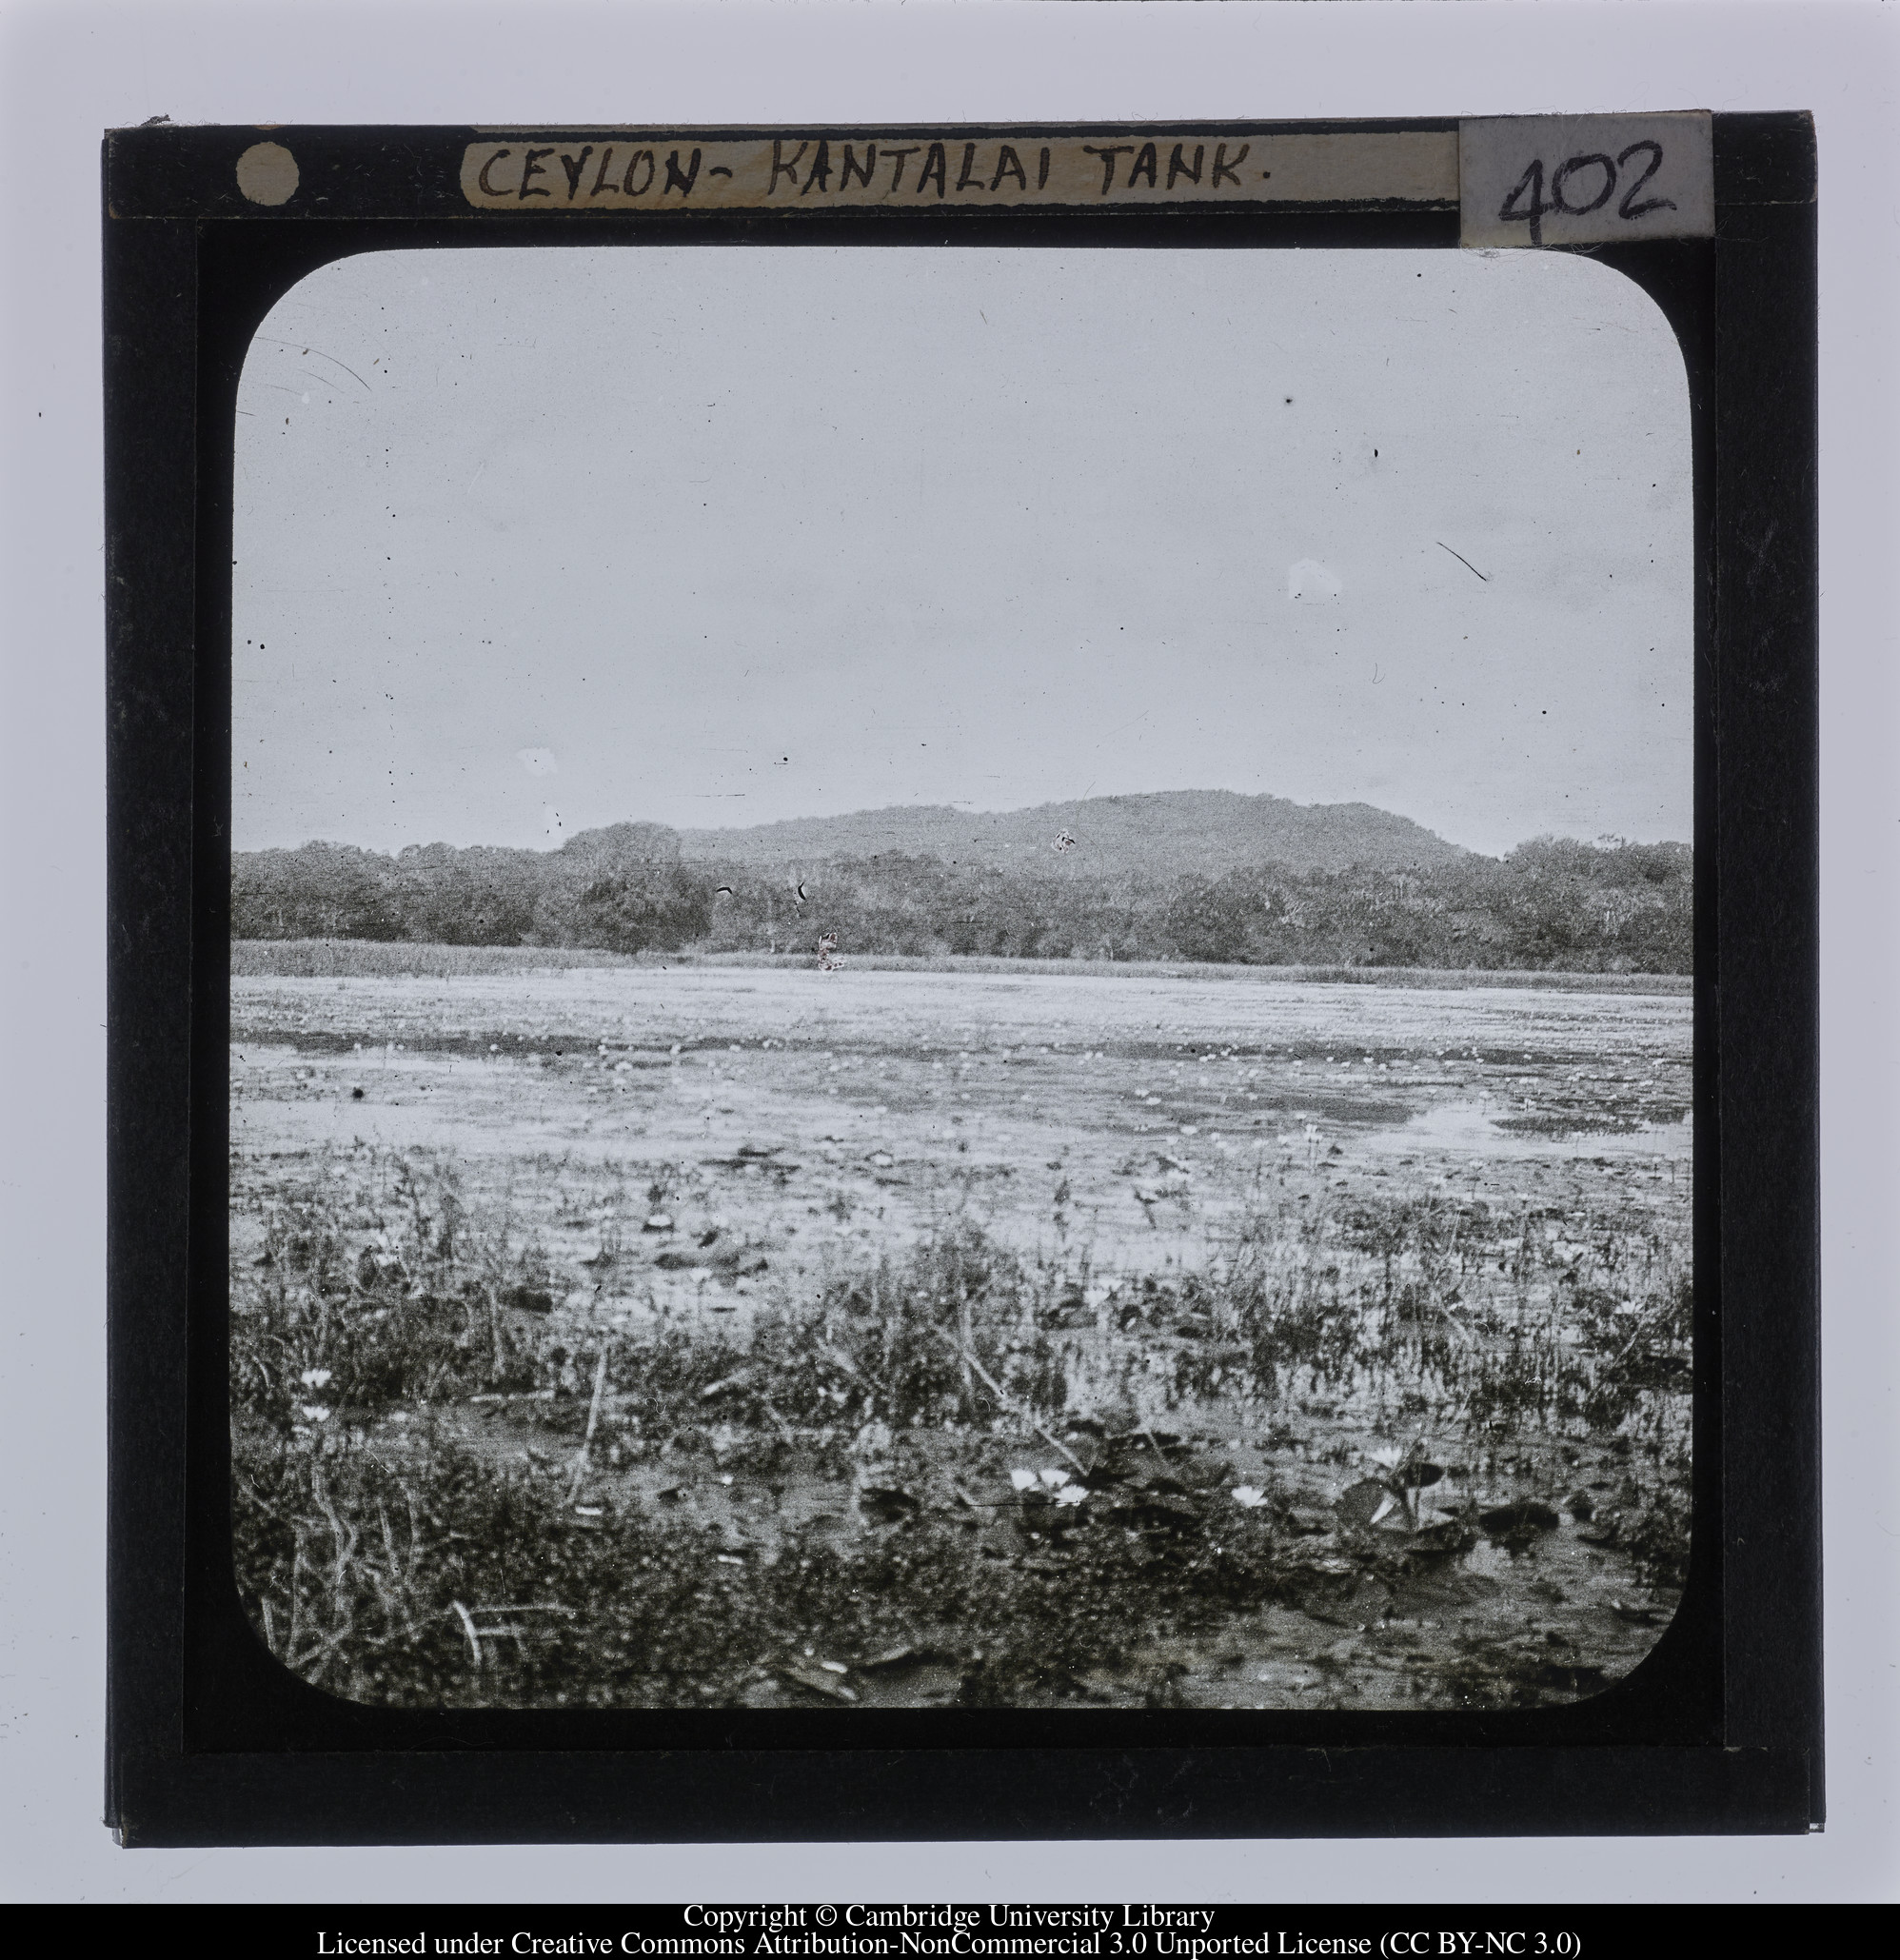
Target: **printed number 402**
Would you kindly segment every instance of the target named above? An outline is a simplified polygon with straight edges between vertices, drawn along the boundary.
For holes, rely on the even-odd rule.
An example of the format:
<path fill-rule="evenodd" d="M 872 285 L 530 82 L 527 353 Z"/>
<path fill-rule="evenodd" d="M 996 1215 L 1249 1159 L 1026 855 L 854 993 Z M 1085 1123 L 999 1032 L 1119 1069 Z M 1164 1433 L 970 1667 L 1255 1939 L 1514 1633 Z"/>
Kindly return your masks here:
<path fill-rule="evenodd" d="M 1614 195 L 1621 170 L 1639 155 L 1647 155 L 1647 166 L 1629 184 L 1615 210 L 1619 219 L 1635 222 L 1651 211 L 1677 208 L 1673 200 L 1657 196 L 1638 201 L 1639 193 L 1664 162 L 1662 145 L 1645 138 L 1631 145 L 1614 158 L 1601 151 L 1571 156 L 1549 174 L 1547 198 L 1544 161 L 1534 158 L 1498 210 L 1499 220 L 1528 223 L 1533 247 L 1542 247 L 1542 219 L 1548 214 L 1581 217 L 1601 209 Z"/>

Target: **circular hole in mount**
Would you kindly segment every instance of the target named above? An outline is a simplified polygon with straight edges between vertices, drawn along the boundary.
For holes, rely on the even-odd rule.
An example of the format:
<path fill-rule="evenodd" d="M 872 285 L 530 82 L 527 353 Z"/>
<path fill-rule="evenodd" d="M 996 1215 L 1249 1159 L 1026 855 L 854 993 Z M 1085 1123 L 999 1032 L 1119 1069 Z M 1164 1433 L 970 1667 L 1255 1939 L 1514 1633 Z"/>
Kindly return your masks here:
<path fill-rule="evenodd" d="M 279 144 L 266 142 L 251 146 L 243 152 L 235 165 L 239 190 L 251 203 L 272 207 L 284 205 L 297 189 L 300 174 L 295 159 L 287 149 Z"/>

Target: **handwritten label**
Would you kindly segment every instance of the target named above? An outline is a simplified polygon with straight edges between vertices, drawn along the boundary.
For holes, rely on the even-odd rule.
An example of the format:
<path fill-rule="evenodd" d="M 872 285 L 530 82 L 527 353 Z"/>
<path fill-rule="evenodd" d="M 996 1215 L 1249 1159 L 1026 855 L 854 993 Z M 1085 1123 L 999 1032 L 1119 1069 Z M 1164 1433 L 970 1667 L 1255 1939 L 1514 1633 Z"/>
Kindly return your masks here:
<path fill-rule="evenodd" d="M 1339 204 L 1454 205 L 1457 197 L 1457 139 L 1452 131 L 1288 134 L 1231 128 L 1210 135 L 1142 129 L 1039 133 L 1020 130 L 982 137 L 913 131 L 771 134 L 708 141 L 692 133 L 604 133 L 592 136 L 503 134 L 467 146 L 460 171 L 461 187 L 470 205 L 481 210 L 539 213 L 742 208 L 814 209 L 845 206 L 928 208 L 942 207 Z"/>
<path fill-rule="evenodd" d="M 1713 184 L 1711 116 L 1705 111 L 1638 115 L 1558 116 L 1470 120 L 1459 128 L 1461 241 L 1466 247 L 1547 247 L 1616 242 L 1628 239 L 1713 236 Z"/>

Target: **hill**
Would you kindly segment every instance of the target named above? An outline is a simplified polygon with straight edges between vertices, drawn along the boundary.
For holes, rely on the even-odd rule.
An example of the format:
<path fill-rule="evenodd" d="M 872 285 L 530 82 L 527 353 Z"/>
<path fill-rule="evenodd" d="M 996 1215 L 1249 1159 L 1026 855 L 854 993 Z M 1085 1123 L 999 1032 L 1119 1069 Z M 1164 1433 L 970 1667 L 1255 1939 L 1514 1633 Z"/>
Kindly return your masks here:
<path fill-rule="evenodd" d="M 1189 790 L 1092 799 L 1004 812 L 964 811 L 946 806 L 902 806 L 742 828 L 684 830 L 679 834 L 683 860 L 763 868 L 839 858 L 898 854 L 981 867 L 1133 874 L 1168 879 L 1189 874 L 1210 877 L 1271 862 L 1302 873 L 1338 871 L 1354 867 L 1398 871 L 1451 864 L 1473 855 L 1410 820 L 1364 803 L 1299 805 L 1288 800 L 1223 791 Z M 1055 841 L 1064 831 L 1076 839 L 1075 848 L 1058 855 Z"/>

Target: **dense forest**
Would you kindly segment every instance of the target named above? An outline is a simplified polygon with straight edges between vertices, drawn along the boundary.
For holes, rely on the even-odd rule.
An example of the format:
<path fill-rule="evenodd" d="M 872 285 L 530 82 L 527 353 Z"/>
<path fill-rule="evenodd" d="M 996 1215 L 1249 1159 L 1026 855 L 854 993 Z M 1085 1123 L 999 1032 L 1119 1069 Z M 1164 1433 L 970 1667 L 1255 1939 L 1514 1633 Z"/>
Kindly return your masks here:
<path fill-rule="evenodd" d="M 1298 868 L 1264 861 L 1203 878 L 1092 862 L 1083 849 L 1037 863 L 983 864 L 903 852 L 831 857 L 791 869 L 682 858 L 678 834 L 658 825 L 626 823 L 579 835 L 553 852 L 416 845 L 392 856 L 326 842 L 233 856 L 231 933 L 236 940 L 342 938 L 460 944 L 532 944 L 613 950 L 812 952 L 821 934 L 837 934 L 839 955 L 988 956 L 1678 973 L 1692 969 L 1692 853 L 1687 844 L 1536 839 L 1495 860 L 1473 854 L 1413 867 Z"/>

